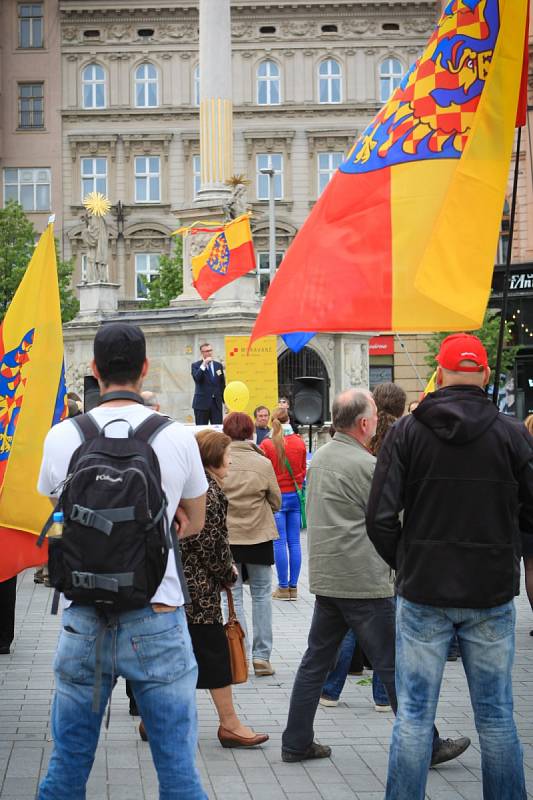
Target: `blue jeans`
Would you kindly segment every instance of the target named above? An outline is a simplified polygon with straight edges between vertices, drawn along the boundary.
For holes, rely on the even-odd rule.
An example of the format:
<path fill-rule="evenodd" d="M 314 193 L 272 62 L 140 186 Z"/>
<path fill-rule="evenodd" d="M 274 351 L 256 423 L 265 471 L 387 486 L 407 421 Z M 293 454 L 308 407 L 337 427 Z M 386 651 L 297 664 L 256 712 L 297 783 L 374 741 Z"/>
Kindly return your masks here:
<path fill-rule="evenodd" d="M 244 630 L 248 656 L 251 654 L 252 660 L 259 659 L 269 661 L 273 645 L 272 622 L 272 570 L 270 565 L 246 564 L 252 603 L 252 616 L 253 638 L 251 647 L 244 609 L 243 598 L 242 565 L 237 563 L 238 573 L 237 581 L 233 584 L 232 591 L 236 615 Z M 227 619 L 227 604 L 225 592 L 223 592 L 222 605 L 225 619 Z"/>
<path fill-rule="evenodd" d="M 322 689 L 322 694 L 332 699 L 338 700 L 342 692 L 347 678 L 356 644 L 356 637 L 352 630 L 349 630 L 345 636 L 339 649 L 335 667 L 329 673 Z M 374 669 L 372 680 L 373 701 L 377 705 L 389 705 L 390 701 L 384 686 L 377 672 Z"/>
<path fill-rule="evenodd" d="M 280 511 L 274 514 L 280 539 L 274 541 L 274 554 L 279 586 L 285 588 L 297 586 L 301 565 L 300 520 L 300 502 L 296 492 L 282 493 L 282 503 Z"/>
<path fill-rule="evenodd" d="M 113 674 L 122 675 L 130 681 L 148 735 L 152 755 L 159 779 L 160 800 L 207 800 L 195 764 L 197 741 L 197 718 L 195 702 L 197 671 L 183 608 L 167 613 L 155 613 L 150 606 L 120 614 L 116 628 L 106 630 L 102 648 L 102 686 L 99 712 L 92 712 L 93 690 L 95 679 L 95 654 L 96 638 L 101 622 L 94 608 L 74 605 L 64 611 L 62 621 L 63 625 L 54 664 L 56 688 L 52 708 L 51 723 L 54 746 L 47 773 L 39 788 L 38 800 L 85 800 L 86 785 L 93 763 L 103 715 L 112 689 Z M 116 667 L 112 671 L 113 656 Z M 113 645 L 113 632 L 117 641 Z"/>
<path fill-rule="evenodd" d="M 515 611 L 513 602 L 489 609 L 440 608 L 416 604 L 398 596 L 396 626 L 396 686 L 398 701 L 398 711 L 393 730 L 389 761 L 386 800 L 423 800 L 432 750 L 432 729 L 450 642 L 457 633 L 480 742 L 484 800 L 526 800 L 522 750 L 513 718 L 512 669 L 514 654 Z"/>

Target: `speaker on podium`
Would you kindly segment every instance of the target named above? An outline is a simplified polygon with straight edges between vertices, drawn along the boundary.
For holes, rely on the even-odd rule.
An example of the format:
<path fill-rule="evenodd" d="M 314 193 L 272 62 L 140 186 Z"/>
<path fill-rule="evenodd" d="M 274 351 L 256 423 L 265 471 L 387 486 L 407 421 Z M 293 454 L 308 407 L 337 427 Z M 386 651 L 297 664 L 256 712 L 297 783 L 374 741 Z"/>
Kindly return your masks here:
<path fill-rule="evenodd" d="M 305 425 L 313 425 L 322 423 L 327 413 L 326 404 L 326 394 L 327 388 L 325 378 L 301 376 L 295 379 L 293 386 L 293 413 L 298 423 Z"/>

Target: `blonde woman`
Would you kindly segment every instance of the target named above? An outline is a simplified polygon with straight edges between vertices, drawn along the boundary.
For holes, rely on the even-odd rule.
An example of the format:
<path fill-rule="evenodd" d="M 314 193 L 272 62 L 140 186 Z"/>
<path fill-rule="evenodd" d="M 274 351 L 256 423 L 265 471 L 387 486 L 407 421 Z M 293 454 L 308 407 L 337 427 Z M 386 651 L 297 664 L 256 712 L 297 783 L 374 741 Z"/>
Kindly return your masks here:
<path fill-rule="evenodd" d="M 276 407 L 271 414 L 272 431 L 269 437 L 263 440 L 260 447 L 272 463 L 281 493 L 282 499 L 281 509 L 274 514 L 280 538 L 274 542 L 274 556 L 278 579 L 278 587 L 273 594 L 273 599 L 284 600 L 297 600 L 297 586 L 301 565 L 300 520 L 300 503 L 296 487 L 301 490 L 306 474 L 306 446 L 301 437 L 293 432 L 287 409 L 282 407 Z"/>

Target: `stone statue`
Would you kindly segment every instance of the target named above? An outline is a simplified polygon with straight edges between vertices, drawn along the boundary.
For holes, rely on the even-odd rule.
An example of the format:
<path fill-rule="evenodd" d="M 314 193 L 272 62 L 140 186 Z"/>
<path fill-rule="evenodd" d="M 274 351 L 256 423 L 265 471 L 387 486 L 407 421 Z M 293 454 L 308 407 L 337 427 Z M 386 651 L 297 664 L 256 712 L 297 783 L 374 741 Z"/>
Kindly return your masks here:
<path fill-rule="evenodd" d="M 108 234 L 104 216 L 100 215 L 95 215 L 88 211 L 84 218 L 86 225 L 85 229 L 82 233 L 82 239 L 87 247 L 87 283 L 106 283 L 109 281 L 107 260 L 108 258 Z"/>
<path fill-rule="evenodd" d="M 247 204 L 247 189 L 245 183 L 238 183 L 233 185 L 231 195 L 229 201 L 225 204 L 224 209 L 225 215 L 228 220 L 235 219 L 248 211 Z"/>

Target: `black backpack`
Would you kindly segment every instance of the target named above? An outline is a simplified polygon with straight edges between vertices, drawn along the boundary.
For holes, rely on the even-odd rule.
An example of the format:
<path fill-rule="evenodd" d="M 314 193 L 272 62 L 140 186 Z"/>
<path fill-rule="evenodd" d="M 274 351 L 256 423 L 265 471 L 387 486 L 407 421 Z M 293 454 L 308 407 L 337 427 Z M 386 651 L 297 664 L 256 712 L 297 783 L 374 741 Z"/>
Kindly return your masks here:
<path fill-rule="evenodd" d="M 116 613 L 147 606 L 162 580 L 166 569 L 169 551 L 174 550 L 178 572 L 184 593 L 187 598 L 177 540 L 169 529 L 166 512 L 168 503 L 162 488 L 159 462 L 151 444 L 156 435 L 173 421 L 167 417 L 153 413 L 135 431 L 129 426 L 128 438 L 106 438 L 105 428 L 119 420 L 130 425 L 118 417 L 101 429 L 89 413 L 71 419 L 78 429 L 83 440 L 72 456 L 56 509 L 65 515 L 62 538 L 49 538 L 49 572 L 51 585 L 75 603 L 95 606 L 106 612 Z"/>

